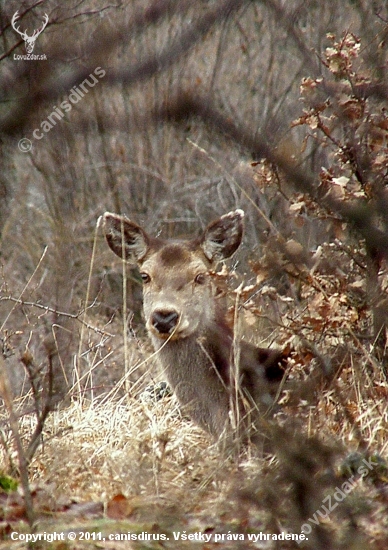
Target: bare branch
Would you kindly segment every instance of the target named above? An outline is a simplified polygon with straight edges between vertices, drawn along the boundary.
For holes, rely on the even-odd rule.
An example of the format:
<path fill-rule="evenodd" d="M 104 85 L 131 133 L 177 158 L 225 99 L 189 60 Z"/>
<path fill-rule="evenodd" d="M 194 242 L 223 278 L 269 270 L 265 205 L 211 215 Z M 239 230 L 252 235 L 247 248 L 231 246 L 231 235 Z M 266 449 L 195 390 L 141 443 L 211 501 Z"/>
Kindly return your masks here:
<path fill-rule="evenodd" d="M 0 128 L 6 133 L 13 134 L 24 124 L 31 112 L 31 104 L 34 104 L 36 108 L 45 101 L 56 98 L 65 90 L 69 90 L 75 85 L 84 80 L 96 66 L 96 52 L 104 52 L 104 56 L 118 45 L 128 33 L 139 32 L 149 23 L 153 23 L 170 14 L 170 9 L 178 4 L 170 0 L 157 1 L 146 10 L 136 14 L 129 25 L 122 27 L 113 35 L 99 37 L 98 42 L 94 39 L 86 48 L 85 58 L 89 59 L 89 63 L 75 70 L 69 75 L 54 79 L 51 69 L 47 68 L 46 74 L 42 75 L 40 84 L 7 115 L 0 122 Z M 129 68 L 118 71 L 111 71 L 107 76 L 106 81 L 112 83 L 124 83 L 128 86 L 133 86 L 157 73 L 165 70 L 180 60 L 207 34 L 212 27 L 219 24 L 234 11 L 238 10 L 248 0 L 224 0 L 224 2 L 192 23 L 169 45 L 163 50 L 151 56 L 144 61 Z M 182 1 L 179 6 L 179 14 L 192 3 Z M 18 74 L 19 80 L 22 75 Z"/>
<path fill-rule="evenodd" d="M 16 304 L 31 307 L 35 307 L 39 309 L 43 310 L 47 313 L 53 313 L 59 316 L 61 316 L 79 321 L 82 324 L 87 328 L 92 330 L 99 334 L 106 336 L 113 337 L 113 335 L 108 332 L 103 330 L 88 323 L 81 318 L 81 317 L 88 309 L 92 308 L 95 304 L 94 302 L 87 307 L 74 314 L 57 310 L 57 309 L 39 303 L 26 301 L 19 298 L 15 298 L 11 296 L 0 296 L 0 301 L 10 301 Z"/>
<path fill-rule="evenodd" d="M 190 93 L 180 92 L 175 99 L 154 112 L 153 116 L 154 120 L 166 120 L 171 122 L 184 123 L 191 117 L 198 117 L 204 124 L 209 126 L 220 135 L 229 139 L 257 159 L 265 158 L 280 168 L 298 191 L 308 193 L 326 208 L 335 212 L 353 225 L 365 239 L 368 246 L 378 250 L 384 257 L 388 258 L 388 235 L 375 224 L 373 210 L 364 199 L 359 199 L 351 204 L 334 198 L 330 196 L 318 197 L 317 188 L 318 183 L 312 174 L 303 171 L 284 155 L 280 155 L 270 147 L 265 139 L 255 135 L 254 131 L 245 125 L 240 125 L 217 109 L 214 105 L 211 98 L 207 97 L 194 96 Z"/>

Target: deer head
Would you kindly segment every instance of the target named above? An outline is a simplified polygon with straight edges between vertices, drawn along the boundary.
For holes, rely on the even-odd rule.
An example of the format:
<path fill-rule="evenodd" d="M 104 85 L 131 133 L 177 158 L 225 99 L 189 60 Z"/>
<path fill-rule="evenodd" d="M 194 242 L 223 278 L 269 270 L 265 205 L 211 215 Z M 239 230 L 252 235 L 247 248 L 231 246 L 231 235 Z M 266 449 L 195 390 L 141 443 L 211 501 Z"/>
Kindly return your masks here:
<path fill-rule="evenodd" d="M 104 227 L 106 238 L 110 247 L 118 256 L 139 267 L 143 281 L 144 299 L 144 310 L 147 328 L 154 341 L 170 338 L 174 340 L 199 335 L 213 323 L 215 314 L 214 286 L 209 272 L 218 262 L 230 257 L 240 245 L 243 232 L 243 210 L 236 210 L 225 215 L 209 224 L 201 236 L 190 240 L 164 240 L 152 237 L 142 228 L 132 221 L 124 217 L 109 213 L 104 214 Z"/>

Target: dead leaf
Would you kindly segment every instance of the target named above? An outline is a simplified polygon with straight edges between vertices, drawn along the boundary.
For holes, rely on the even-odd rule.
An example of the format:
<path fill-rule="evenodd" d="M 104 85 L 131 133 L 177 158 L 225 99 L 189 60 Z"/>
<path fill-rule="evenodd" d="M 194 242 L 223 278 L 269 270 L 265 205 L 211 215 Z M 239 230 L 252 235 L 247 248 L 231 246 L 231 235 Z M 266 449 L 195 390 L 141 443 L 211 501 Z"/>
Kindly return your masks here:
<path fill-rule="evenodd" d="M 129 517 L 133 513 L 135 508 L 130 500 L 126 498 L 122 493 L 116 495 L 108 502 L 107 509 L 107 517 L 114 519 L 123 519 Z"/>

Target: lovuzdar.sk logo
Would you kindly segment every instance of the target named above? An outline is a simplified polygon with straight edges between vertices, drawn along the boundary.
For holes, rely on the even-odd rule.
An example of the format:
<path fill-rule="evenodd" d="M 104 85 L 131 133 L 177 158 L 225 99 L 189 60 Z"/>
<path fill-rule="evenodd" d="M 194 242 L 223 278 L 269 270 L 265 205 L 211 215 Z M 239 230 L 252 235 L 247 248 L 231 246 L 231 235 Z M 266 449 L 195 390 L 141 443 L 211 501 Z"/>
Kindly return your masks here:
<path fill-rule="evenodd" d="M 19 59 L 26 60 L 46 60 L 47 58 L 45 54 L 38 55 L 34 55 L 33 52 L 37 38 L 43 31 L 46 27 L 49 20 L 49 18 L 47 14 L 44 15 L 44 19 L 42 27 L 34 31 L 31 37 L 27 33 L 27 28 L 25 31 L 21 31 L 19 27 L 15 25 L 20 16 L 17 10 L 12 17 L 11 24 L 13 28 L 22 38 L 25 42 L 25 46 L 27 54 L 25 55 L 20 55 L 14 54 L 14 59 L 19 60 Z"/>

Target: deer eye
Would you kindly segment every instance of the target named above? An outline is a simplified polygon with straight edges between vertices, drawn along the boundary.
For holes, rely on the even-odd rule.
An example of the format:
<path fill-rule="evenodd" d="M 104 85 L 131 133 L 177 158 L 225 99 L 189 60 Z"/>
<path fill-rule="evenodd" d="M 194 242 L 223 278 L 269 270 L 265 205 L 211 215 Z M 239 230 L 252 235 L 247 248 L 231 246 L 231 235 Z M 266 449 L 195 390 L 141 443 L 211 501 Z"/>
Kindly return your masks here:
<path fill-rule="evenodd" d="M 206 282 L 206 275 L 204 273 L 200 273 L 195 277 L 194 282 L 199 285 L 204 285 Z"/>
<path fill-rule="evenodd" d="M 143 284 L 146 284 L 150 282 L 151 278 L 147 273 L 143 272 L 141 273 L 140 274 L 141 278 L 143 282 Z"/>

